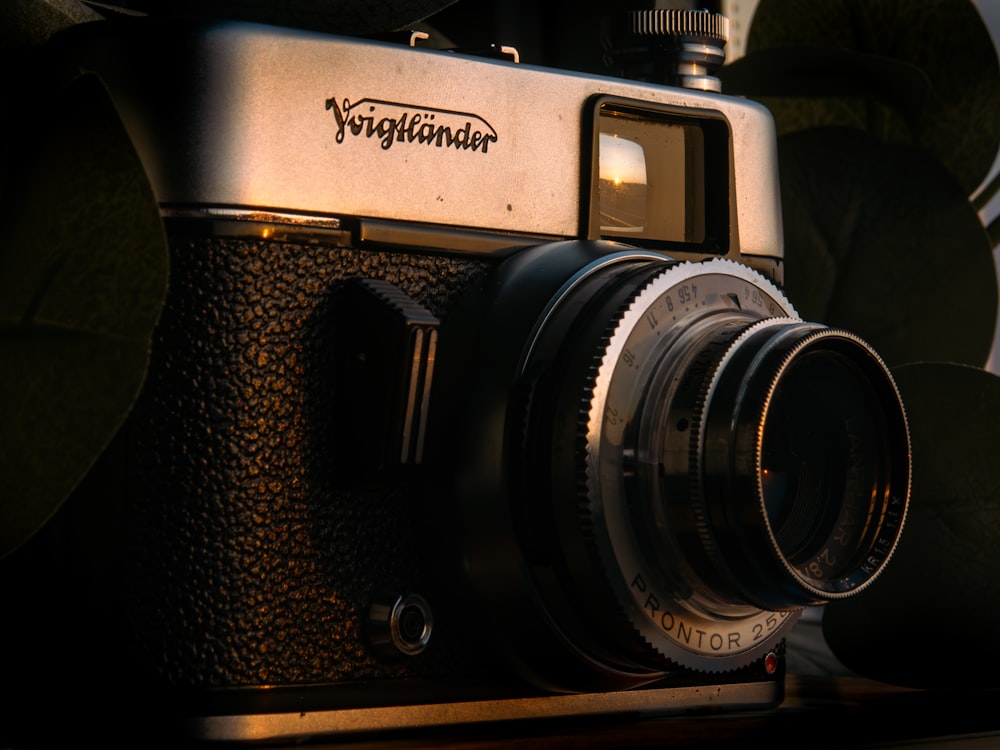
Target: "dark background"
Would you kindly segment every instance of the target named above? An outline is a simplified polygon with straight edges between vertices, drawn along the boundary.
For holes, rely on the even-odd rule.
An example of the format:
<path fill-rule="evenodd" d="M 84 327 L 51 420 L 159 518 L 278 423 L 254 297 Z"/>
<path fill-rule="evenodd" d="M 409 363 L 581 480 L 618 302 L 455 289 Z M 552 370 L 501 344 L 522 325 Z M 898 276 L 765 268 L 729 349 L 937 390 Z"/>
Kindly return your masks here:
<path fill-rule="evenodd" d="M 889 571 L 871 591 L 802 624 L 791 638 L 789 697 L 778 710 L 725 715 L 529 723 L 353 739 L 336 747 L 500 747 L 516 743 L 530 747 L 703 747 L 748 741 L 799 747 L 989 747 L 1000 746 L 1000 645 L 1000 519 L 996 449 L 1000 439 L 1000 391 L 992 367 L 997 305 L 994 251 L 1000 241 L 996 220 L 996 177 L 991 172 L 1000 139 L 1000 79 L 993 42 L 973 3 L 962 0 L 916 3 L 899 0 L 760 0 L 759 16 L 746 34 L 746 56 L 720 71 L 725 92 L 759 99 L 772 109 L 778 126 L 785 217 L 787 293 L 804 317 L 842 326 L 867 337 L 891 364 L 910 412 L 914 451 L 914 497 L 906 539 Z M 443 5 L 420 25 L 436 33 L 432 44 L 479 50 L 495 43 L 515 46 L 522 62 L 606 74 L 600 22 L 614 2 L 440 2 L 383 4 L 371 9 L 365 3 L 131 2 L 128 12 L 191 12 L 241 15 L 340 32 L 379 34 L 409 26 Z M 0 12 L 0 39 L 13 91 L 25 78 L 15 65 L 19 51 L 99 10 L 80 3 L 11 1 Z M 116 718 L 130 709 L 127 686 L 108 698 L 108 742 L 158 744 L 114 732 Z M 0 747 L 32 748 L 31 732 L 8 741 L 0 735 Z M 76 675 L 53 675 L 53 683 L 84 690 Z M 19 188 L 5 178 L 0 196 L 11 198 Z M 674 3 L 724 11 L 723 3 Z M 3 165 L 17 148 L 7 145 Z"/>

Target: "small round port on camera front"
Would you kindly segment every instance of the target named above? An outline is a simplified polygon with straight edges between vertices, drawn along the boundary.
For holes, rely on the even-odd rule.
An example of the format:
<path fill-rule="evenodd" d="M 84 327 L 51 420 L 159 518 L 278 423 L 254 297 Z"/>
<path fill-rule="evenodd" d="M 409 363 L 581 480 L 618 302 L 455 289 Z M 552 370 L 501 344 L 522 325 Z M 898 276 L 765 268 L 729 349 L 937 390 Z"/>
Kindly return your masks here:
<path fill-rule="evenodd" d="M 369 643 L 378 657 L 387 660 L 397 659 L 403 656 L 414 656 L 423 652 L 429 643 L 432 631 L 433 621 L 430 605 L 423 597 L 413 593 L 403 594 L 381 592 L 374 600 L 370 609 L 368 621 L 369 631 Z"/>

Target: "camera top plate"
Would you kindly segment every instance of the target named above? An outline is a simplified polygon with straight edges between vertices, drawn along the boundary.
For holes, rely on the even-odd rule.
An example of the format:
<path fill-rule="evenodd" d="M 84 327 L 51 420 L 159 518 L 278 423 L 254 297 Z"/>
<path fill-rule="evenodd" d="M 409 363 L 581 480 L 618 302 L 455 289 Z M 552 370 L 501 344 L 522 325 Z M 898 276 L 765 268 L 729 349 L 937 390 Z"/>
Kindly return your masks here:
<path fill-rule="evenodd" d="M 728 124 L 730 213 L 728 247 L 744 255 L 781 256 L 782 244 L 776 149 L 772 117 L 763 106 L 736 97 L 575 73 L 382 42 L 238 22 L 197 22 L 150 18 L 126 18 L 74 28 L 63 40 L 72 63 L 97 73 L 109 87 L 142 158 L 161 206 L 225 206 L 313 215 L 360 217 L 557 238 L 587 236 L 595 101 L 607 95 L 672 112 L 695 123 L 707 117 Z"/>

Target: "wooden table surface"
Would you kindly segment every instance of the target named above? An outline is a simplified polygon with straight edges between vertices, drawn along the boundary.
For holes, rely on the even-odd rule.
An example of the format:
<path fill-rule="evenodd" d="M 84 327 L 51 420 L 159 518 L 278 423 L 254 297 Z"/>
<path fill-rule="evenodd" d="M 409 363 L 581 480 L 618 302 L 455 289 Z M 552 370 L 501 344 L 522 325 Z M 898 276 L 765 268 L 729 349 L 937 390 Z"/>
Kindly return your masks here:
<path fill-rule="evenodd" d="M 861 678 L 845 677 L 834 678 L 790 676 L 786 684 L 786 698 L 779 707 L 769 710 L 617 720 L 552 720 L 524 723 L 520 722 L 372 737 L 313 741 L 304 747 L 326 750 L 408 750 L 434 748 L 461 750 L 513 748 L 524 750 L 623 748 L 735 748 L 745 746 L 776 748 L 892 748 L 899 750 L 906 748 L 971 750 L 1000 749 L 1000 691 L 927 691 L 898 688 Z"/>

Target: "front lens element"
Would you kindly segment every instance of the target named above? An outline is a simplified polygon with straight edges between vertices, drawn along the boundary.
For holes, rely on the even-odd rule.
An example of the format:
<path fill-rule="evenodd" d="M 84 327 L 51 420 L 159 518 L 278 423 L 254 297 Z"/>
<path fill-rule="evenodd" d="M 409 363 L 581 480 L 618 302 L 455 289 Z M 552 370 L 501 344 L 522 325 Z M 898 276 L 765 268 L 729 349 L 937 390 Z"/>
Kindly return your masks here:
<path fill-rule="evenodd" d="M 702 532 L 722 580 L 759 606 L 776 610 L 823 602 L 857 593 L 877 576 L 893 552 L 902 525 L 909 488 L 909 444 L 905 413 L 889 371 L 868 344 L 849 332 L 789 319 L 767 319 L 747 327 L 733 342 L 715 370 L 703 401 L 704 429 L 694 450 L 701 480 L 698 504 L 705 520 Z M 729 450 L 712 449 L 723 441 Z"/>
<path fill-rule="evenodd" d="M 882 366 L 868 346 L 845 332 L 829 330 L 813 335 L 790 356 L 773 387 L 762 422 L 759 467 L 762 501 L 766 520 L 779 556 L 816 597 L 837 598 L 868 584 L 891 551 L 877 540 L 886 523 L 898 522 L 890 501 L 893 492 L 899 493 L 905 478 L 905 465 L 893 457 L 905 451 L 906 441 L 898 399 Z"/>

